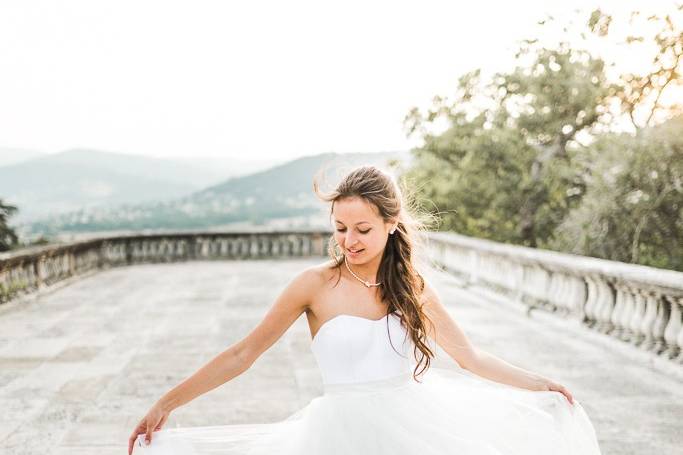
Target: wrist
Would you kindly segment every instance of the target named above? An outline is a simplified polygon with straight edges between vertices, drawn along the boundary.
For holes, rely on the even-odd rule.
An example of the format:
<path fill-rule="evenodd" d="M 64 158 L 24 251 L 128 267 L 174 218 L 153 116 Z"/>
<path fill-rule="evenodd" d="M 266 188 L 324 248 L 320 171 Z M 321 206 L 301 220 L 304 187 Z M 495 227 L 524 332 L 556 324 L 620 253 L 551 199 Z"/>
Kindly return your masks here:
<path fill-rule="evenodd" d="M 172 412 L 177 406 L 176 402 L 173 398 L 168 396 L 165 396 L 158 400 L 156 404 L 156 406 L 160 408 L 163 412 L 168 413 Z"/>
<path fill-rule="evenodd" d="M 529 389 L 535 391 L 541 391 L 548 390 L 548 386 L 549 380 L 542 376 L 536 374 L 532 374 L 530 378 L 530 385 Z"/>

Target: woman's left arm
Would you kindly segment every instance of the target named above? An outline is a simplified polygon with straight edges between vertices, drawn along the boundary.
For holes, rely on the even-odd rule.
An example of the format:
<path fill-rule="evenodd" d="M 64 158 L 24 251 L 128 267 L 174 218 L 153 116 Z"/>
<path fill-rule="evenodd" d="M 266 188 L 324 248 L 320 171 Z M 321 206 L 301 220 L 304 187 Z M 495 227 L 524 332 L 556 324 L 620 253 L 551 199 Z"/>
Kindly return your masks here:
<path fill-rule="evenodd" d="M 448 312 L 440 300 L 439 296 L 429 284 L 425 282 L 424 299 L 424 312 L 435 325 L 428 329 L 429 336 L 452 358 L 463 368 L 468 370 L 477 375 L 493 381 L 525 389 L 536 391 L 557 391 L 565 395 L 570 403 L 574 402 L 572 394 L 563 386 L 543 376 L 513 365 L 487 352 L 473 346 L 465 334 Z"/>
<path fill-rule="evenodd" d="M 467 369 L 480 376 L 497 382 L 535 391 L 556 391 L 562 393 L 572 405 L 574 401 L 572 394 L 562 385 L 555 382 L 543 376 L 513 365 L 487 352 L 477 348 L 475 360 Z"/>

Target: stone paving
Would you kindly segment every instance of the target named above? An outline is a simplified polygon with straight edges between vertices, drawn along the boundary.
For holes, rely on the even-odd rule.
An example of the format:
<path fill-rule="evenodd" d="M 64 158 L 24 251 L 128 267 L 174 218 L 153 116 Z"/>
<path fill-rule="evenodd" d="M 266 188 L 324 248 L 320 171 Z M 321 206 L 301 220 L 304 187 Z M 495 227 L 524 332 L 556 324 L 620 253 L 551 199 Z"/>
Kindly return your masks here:
<path fill-rule="evenodd" d="M 124 454 L 131 429 L 156 399 L 228 346 L 244 337 L 259 321 L 281 289 L 300 270 L 322 259 L 299 260 L 221 261 L 140 265 L 101 271 L 34 298 L 0 306 L 0 454 L 26 454 Z M 568 324 L 552 324 L 527 316 L 511 307 L 463 290 L 456 279 L 439 272 L 428 274 L 447 306 L 474 344 L 516 365 L 544 374 L 566 385 L 581 402 L 593 421 L 604 454 L 681 454 L 681 426 L 683 422 L 683 381 L 674 375 L 668 375 L 586 334 L 586 329 Z M 303 314 L 285 335 L 256 361 L 249 371 L 175 411 L 165 427 L 274 422 L 285 418 L 323 392 L 320 376 L 309 346 L 310 334 Z M 453 362 L 440 350 L 434 365 L 447 366 Z"/>

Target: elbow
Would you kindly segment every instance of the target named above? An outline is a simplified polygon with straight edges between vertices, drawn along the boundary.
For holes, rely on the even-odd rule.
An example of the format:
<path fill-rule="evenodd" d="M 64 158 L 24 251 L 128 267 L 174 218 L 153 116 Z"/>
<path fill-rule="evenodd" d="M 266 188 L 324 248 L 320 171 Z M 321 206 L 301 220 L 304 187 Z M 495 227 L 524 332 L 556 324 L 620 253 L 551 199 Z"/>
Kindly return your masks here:
<path fill-rule="evenodd" d="M 481 358 L 480 353 L 474 348 L 467 351 L 464 355 L 460 355 L 456 360 L 457 362 L 462 368 L 475 373 L 478 371 L 481 364 Z"/>
<path fill-rule="evenodd" d="M 258 354 L 254 353 L 254 351 L 247 346 L 242 343 L 240 343 L 235 346 L 235 351 L 234 353 L 238 363 L 240 371 L 244 371 L 248 370 L 258 357 Z"/>

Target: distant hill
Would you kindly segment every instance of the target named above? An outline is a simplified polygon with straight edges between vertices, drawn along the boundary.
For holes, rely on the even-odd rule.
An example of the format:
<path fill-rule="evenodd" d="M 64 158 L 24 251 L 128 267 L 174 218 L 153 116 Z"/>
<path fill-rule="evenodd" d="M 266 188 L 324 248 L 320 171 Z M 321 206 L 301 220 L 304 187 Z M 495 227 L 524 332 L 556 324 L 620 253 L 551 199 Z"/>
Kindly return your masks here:
<path fill-rule="evenodd" d="M 201 188 L 224 181 L 228 178 L 251 174 L 262 170 L 267 169 L 284 161 L 279 159 L 259 160 L 247 160 L 231 158 L 207 157 L 195 157 L 188 157 L 165 159 L 186 168 L 189 167 L 205 173 L 208 180 L 203 179 L 196 182 Z"/>
<path fill-rule="evenodd" d="M 314 175 L 321 169 L 325 170 L 324 182 L 330 188 L 343 173 L 358 164 L 372 164 L 386 166 L 389 159 L 407 160 L 410 156 L 405 152 L 386 152 L 388 153 L 340 154 L 330 153 L 300 158 L 251 175 L 236 177 L 182 197 L 140 204 L 125 204 L 114 207 L 80 210 L 23 226 L 25 236 L 40 233 L 51 235 L 68 232 L 130 231 L 148 229 L 183 229 L 212 228 L 240 223 L 251 225 L 263 225 L 286 219 L 295 220 L 300 224 L 316 223 L 308 218 L 317 219 L 319 224 L 325 206 L 313 195 L 312 184 Z"/>
<path fill-rule="evenodd" d="M 36 158 L 0 167 L 0 197 L 21 209 L 13 219 L 15 223 L 24 223 L 78 210 L 99 207 L 111 207 L 126 203 L 136 203 L 167 200 L 188 194 L 232 176 L 243 174 L 249 169 L 244 162 L 225 159 L 212 159 L 206 164 L 200 157 L 191 162 L 184 159 L 164 159 L 86 149 L 75 149 L 53 154 L 42 154 Z M 264 163 L 258 163 L 254 166 L 266 167 Z"/>
<path fill-rule="evenodd" d="M 33 150 L 16 148 L 0 147 L 0 166 L 5 166 L 15 164 L 37 158 L 44 155 L 44 153 Z"/>

